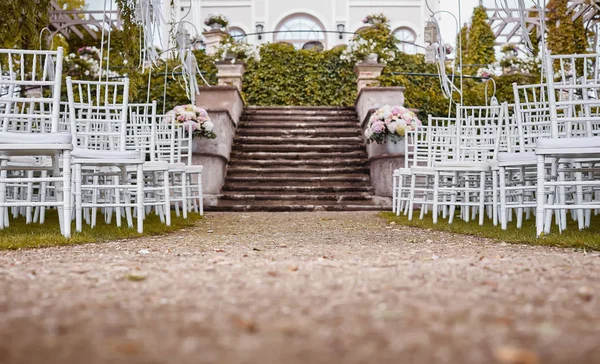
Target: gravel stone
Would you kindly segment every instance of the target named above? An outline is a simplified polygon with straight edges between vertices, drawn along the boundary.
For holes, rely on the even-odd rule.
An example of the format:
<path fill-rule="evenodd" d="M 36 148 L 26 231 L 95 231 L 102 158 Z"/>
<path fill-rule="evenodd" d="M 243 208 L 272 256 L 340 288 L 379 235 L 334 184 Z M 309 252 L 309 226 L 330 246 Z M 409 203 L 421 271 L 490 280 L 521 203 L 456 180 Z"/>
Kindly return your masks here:
<path fill-rule="evenodd" d="M 11 363 L 195 363 L 600 363 L 600 253 L 499 243 L 477 238 L 387 224 L 371 212 L 313 212 L 309 213 L 212 213 L 192 228 L 165 236 L 98 244 L 0 252 L 0 363 Z"/>

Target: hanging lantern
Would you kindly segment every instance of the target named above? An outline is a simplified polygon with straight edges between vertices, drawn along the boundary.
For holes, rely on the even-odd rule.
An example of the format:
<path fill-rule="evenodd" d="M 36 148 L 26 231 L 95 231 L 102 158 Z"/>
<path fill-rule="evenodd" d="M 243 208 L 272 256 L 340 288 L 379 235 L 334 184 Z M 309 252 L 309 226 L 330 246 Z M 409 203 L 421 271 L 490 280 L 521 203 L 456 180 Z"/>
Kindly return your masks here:
<path fill-rule="evenodd" d="M 438 42 L 437 31 L 437 24 L 433 21 L 428 21 L 428 22 L 425 28 L 424 35 L 424 39 L 425 43 L 431 44 L 436 43 Z"/>

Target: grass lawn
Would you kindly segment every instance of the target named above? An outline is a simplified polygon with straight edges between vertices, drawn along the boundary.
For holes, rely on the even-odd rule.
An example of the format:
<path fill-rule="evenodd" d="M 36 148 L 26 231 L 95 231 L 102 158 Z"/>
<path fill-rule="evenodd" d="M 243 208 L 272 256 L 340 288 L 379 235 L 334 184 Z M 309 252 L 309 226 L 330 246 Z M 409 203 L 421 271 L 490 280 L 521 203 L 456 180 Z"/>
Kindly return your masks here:
<path fill-rule="evenodd" d="M 401 225 L 444 231 L 473 236 L 488 238 L 509 243 L 516 243 L 536 245 L 555 246 L 569 248 L 582 248 L 594 250 L 600 250 L 600 216 L 593 216 L 589 229 L 579 231 L 575 222 L 569 221 L 567 230 L 562 233 L 558 233 L 558 228 L 554 227 L 550 234 L 536 238 L 535 218 L 525 220 L 521 229 L 516 229 L 516 223 L 509 223 L 507 230 L 503 230 L 498 226 L 494 226 L 490 220 L 486 221 L 483 226 L 479 226 L 478 221 L 465 222 L 459 218 L 455 218 L 453 224 L 448 224 L 446 219 L 438 219 L 438 224 L 433 224 L 431 215 L 425 216 L 423 220 L 418 219 L 418 216 L 411 221 L 404 215 L 398 216 L 391 212 L 383 212 L 379 215 L 388 221 Z"/>
<path fill-rule="evenodd" d="M 172 213 L 172 225 L 168 227 L 160 222 L 159 217 L 153 214 L 148 216 L 144 223 L 144 234 L 138 234 L 134 219 L 134 228 L 127 228 L 124 220 L 125 227 L 118 228 L 114 223 L 109 225 L 105 224 L 99 216 L 100 223 L 93 229 L 84 223 L 83 231 L 79 233 L 74 233 L 74 223 L 72 236 L 69 240 L 61 236 L 58 221 L 58 215 L 50 210 L 46 217 L 46 221 L 43 225 L 39 224 L 25 224 L 25 218 L 11 219 L 10 227 L 0 230 L 0 250 L 10 250 L 22 248 L 35 248 L 90 243 L 94 243 L 147 236 L 158 235 L 179 230 L 188 227 L 194 226 L 196 222 L 203 218 L 198 214 L 190 213 L 187 220 Z"/>

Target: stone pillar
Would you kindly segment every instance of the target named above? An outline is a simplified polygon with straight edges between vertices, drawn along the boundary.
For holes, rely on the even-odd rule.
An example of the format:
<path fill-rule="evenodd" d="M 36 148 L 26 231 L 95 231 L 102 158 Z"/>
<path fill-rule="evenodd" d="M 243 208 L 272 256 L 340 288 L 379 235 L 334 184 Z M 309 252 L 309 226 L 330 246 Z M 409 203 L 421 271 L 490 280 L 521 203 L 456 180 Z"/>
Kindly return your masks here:
<path fill-rule="evenodd" d="M 380 197 L 388 199 L 391 207 L 392 185 L 392 174 L 395 169 L 404 167 L 404 150 L 394 150 L 385 144 L 369 143 L 366 148 L 367 150 L 371 181 L 374 191 L 374 195 Z M 405 87 L 368 87 L 361 90 L 358 95 L 355 103 L 355 107 L 360 119 L 363 132 L 366 128 L 371 114 L 379 108 L 385 105 L 396 106 L 403 106 Z"/>
<path fill-rule="evenodd" d="M 241 93 L 242 90 L 242 83 L 243 75 L 245 72 L 246 63 L 233 63 L 226 61 L 215 62 L 215 64 L 218 70 L 217 77 L 218 81 L 218 85 L 223 86 L 233 86 L 237 88 Z"/>
<path fill-rule="evenodd" d="M 205 36 L 205 51 L 207 55 L 211 56 L 216 53 L 216 49 L 224 38 L 229 34 L 220 29 L 214 29 L 212 30 L 201 33 Z"/>
<path fill-rule="evenodd" d="M 379 86 L 379 82 L 377 79 L 380 75 L 386 64 L 374 63 L 364 63 L 357 63 L 354 68 L 354 71 L 357 76 L 357 88 L 359 93 L 364 87 L 375 87 Z"/>
<path fill-rule="evenodd" d="M 226 173 L 235 134 L 244 106 L 244 102 L 238 89 L 232 86 L 217 86 L 207 87 L 200 87 L 200 92 L 196 97 L 196 105 L 205 108 L 215 126 L 214 131 L 217 135 L 216 139 L 193 138 L 193 160 L 195 164 L 203 165 L 204 169 L 202 175 L 205 206 L 215 206 L 225 180 Z"/>

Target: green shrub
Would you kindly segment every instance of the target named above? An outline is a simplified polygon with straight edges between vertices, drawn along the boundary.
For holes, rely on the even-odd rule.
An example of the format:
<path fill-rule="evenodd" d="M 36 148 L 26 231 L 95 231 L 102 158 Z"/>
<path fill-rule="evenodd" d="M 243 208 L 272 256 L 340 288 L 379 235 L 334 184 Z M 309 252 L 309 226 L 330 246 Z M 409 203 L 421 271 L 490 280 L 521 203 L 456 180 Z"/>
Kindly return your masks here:
<path fill-rule="evenodd" d="M 249 60 L 246 72 L 244 76 L 243 89 L 245 100 L 250 105 L 266 106 L 271 105 L 287 106 L 292 105 L 304 106 L 317 105 L 342 106 L 353 105 L 356 97 L 356 77 L 353 71 L 353 65 L 340 59 L 341 50 L 337 49 L 321 52 L 306 50 L 296 50 L 288 44 L 269 44 L 262 47 L 260 51 L 260 61 Z"/>

